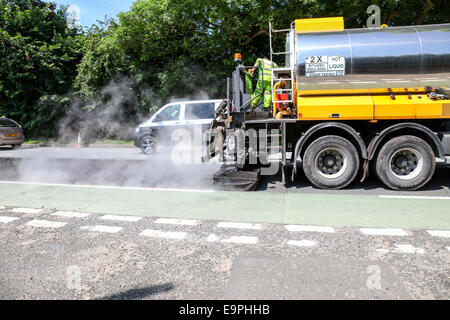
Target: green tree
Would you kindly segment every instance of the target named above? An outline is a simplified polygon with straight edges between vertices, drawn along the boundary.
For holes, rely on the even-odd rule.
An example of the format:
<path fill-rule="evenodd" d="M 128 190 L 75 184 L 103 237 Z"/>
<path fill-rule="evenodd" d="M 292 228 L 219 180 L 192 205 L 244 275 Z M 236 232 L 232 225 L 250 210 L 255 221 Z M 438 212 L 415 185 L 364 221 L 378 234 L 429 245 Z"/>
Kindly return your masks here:
<path fill-rule="evenodd" d="M 55 4 L 36 0 L 0 0 L 0 113 L 17 121 L 23 125 L 28 136 L 49 136 L 54 134 L 57 120 L 61 117 L 69 104 L 66 95 L 71 89 L 73 80 L 76 75 L 76 66 L 82 56 L 82 36 L 75 30 L 68 29 L 66 25 L 66 12 L 64 8 L 57 10 Z"/>

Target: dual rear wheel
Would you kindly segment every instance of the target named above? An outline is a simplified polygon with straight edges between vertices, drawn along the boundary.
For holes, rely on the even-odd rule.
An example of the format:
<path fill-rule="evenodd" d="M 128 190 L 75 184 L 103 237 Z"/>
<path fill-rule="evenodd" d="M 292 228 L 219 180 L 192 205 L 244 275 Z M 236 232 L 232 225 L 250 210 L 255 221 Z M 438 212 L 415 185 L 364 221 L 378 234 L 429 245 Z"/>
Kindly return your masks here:
<path fill-rule="evenodd" d="M 424 186 L 433 176 L 436 164 L 434 152 L 428 143 L 418 137 L 406 135 L 393 138 L 384 144 L 373 161 L 376 174 L 380 181 L 388 187 L 395 190 L 417 190 Z M 360 168 L 360 156 L 354 145 L 346 139 L 339 136 L 330 135 L 319 138 L 309 145 L 303 156 L 303 167 L 305 175 L 312 184 L 321 189 L 341 189 L 353 182 Z"/>
<path fill-rule="evenodd" d="M 380 150 L 375 160 L 375 168 L 376 174 L 380 180 L 388 187 L 395 190 L 415 190 L 419 189 L 429 182 L 433 175 L 435 170 L 436 162 L 434 152 L 428 143 L 418 137 L 406 135 L 393 138 L 386 143 Z"/>
<path fill-rule="evenodd" d="M 360 160 L 358 152 L 351 142 L 344 138 L 339 136 L 330 135 L 319 138 L 309 145 L 304 154 L 303 165 L 304 172 L 309 181 L 318 188 L 325 189 L 341 189 L 349 185 L 355 178 L 359 169 Z"/>

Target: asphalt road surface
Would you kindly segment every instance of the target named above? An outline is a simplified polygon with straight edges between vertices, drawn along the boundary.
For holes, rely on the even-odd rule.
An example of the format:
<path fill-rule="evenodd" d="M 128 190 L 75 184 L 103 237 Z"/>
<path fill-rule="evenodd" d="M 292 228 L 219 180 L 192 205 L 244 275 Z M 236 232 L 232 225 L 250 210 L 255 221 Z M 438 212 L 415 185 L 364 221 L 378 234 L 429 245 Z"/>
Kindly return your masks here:
<path fill-rule="evenodd" d="M 162 155 L 152 158 L 143 155 L 135 148 L 93 148 L 79 149 L 41 148 L 17 150 L 0 150 L 0 299 L 450 299 L 450 212 L 449 169 L 441 168 L 427 188 L 418 192 L 394 192 L 386 189 L 373 178 L 362 184 L 355 182 L 349 189 L 340 191 L 324 191 L 312 188 L 300 174 L 295 183 L 282 186 L 278 177 L 264 178 L 257 193 L 215 191 L 209 179 L 218 165 L 180 164 L 165 169 L 168 159 Z"/>
<path fill-rule="evenodd" d="M 214 189 L 211 177 L 221 166 L 216 162 L 205 164 L 200 162 L 201 151 L 176 152 L 164 150 L 159 154 L 150 156 L 143 154 L 138 148 L 130 147 L 114 148 L 26 148 L 15 150 L 0 147 L 0 180 L 86 184 L 125 186 L 190 188 Z M 398 192 L 387 189 L 374 177 L 369 175 L 365 182 L 361 183 L 359 177 L 348 187 L 344 190 L 334 191 L 326 191 L 314 188 L 300 171 L 294 182 L 288 181 L 286 185 L 281 185 L 281 175 L 267 176 L 262 177 L 257 191 L 291 193 L 337 194 L 366 194 L 430 196 L 450 196 L 450 169 L 438 165 L 434 177 L 427 186 L 419 191 L 409 192 Z M 183 157 L 177 159 L 178 154 Z"/>

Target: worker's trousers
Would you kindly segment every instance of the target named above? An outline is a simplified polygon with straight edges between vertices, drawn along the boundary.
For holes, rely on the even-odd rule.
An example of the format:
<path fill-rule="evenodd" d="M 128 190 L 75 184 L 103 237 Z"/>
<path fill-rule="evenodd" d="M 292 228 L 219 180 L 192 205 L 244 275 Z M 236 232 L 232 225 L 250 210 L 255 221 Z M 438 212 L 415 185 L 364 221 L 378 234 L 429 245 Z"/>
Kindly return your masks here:
<path fill-rule="evenodd" d="M 264 105 L 264 110 L 270 110 L 272 100 L 271 93 L 271 82 L 269 81 L 258 81 L 256 88 L 251 98 L 252 101 L 251 104 L 253 108 L 257 106 L 262 98 L 260 93 L 264 93 L 262 95 L 264 100 L 263 107 Z"/>

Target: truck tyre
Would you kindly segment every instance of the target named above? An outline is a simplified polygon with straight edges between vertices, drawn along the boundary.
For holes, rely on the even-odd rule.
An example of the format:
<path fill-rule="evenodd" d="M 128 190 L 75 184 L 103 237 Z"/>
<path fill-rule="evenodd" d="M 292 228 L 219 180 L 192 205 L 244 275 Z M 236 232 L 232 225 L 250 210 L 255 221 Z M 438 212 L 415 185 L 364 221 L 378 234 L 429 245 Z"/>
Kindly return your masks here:
<path fill-rule="evenodd" d="M 141 137 L 139 141 L 139 143 L 141 150 L 143 153 L 148 155 L 155 154 L 157 150 L 157 142 L 156 138 L 152 135 L 146 135 L 142 137 Z"/>
<path fill-rule="evenodd" d="M 379 179 L 388 187 L 395 190 L 415 190 L 419 189 L 429 182 L 435 172 L 436 162 L 434 152 L 428 143 L 418 137 L 405 135 L 394 138 L 388 141 L 381 149 L 376 160 L 376 172 Z"/>
<path fill-rule="evenodd" d="M 358 153 L 354 145 L 344 138 L 337 136 L 330 135 L 319 138 L 310 144 L 306 150 L 304 156 L 303 168 L 306 176 L 312 184 L 321 189 L 341 189 L 349 185 L 355 178 L 358 172 L 360 163 Z"/>

